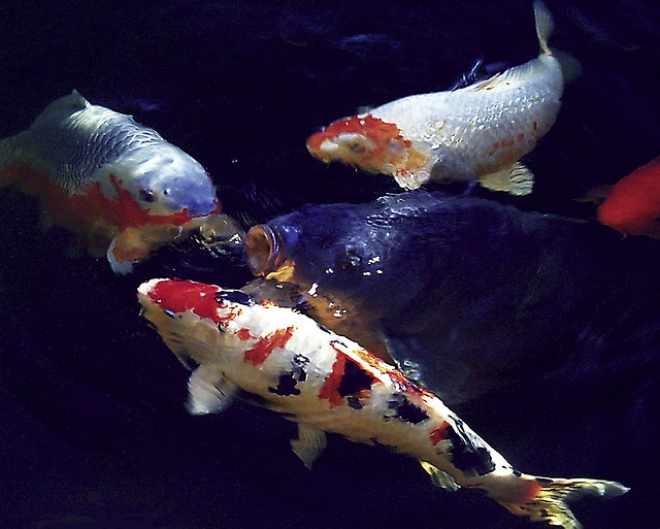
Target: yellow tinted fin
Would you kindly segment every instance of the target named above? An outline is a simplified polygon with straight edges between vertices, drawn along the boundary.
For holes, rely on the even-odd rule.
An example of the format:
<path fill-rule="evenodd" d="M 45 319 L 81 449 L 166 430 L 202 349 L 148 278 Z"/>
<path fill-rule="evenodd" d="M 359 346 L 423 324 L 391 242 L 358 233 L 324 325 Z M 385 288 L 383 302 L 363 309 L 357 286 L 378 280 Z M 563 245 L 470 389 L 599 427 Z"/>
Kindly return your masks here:
<path fill-rule="evenodd" d="M 629 489 L 618 482 L 587 479 L 551 479 L 525 475 L 521 478 L 528 484 L 528 490 L 535 490 L 534 494 L 524 503 L 511 503 L 493 493 L 489 495 L 514 514 L 521 516 L 528 516 L 531 521 L 541 521 L 553 526 L 557 526 L 567 529 L 580 529 L 582 526 L 569 508 L 567 503 L 586 495 L 596 495 L 611 498 L 626 493 Z"/>
<path fill-rule="evenodd" d="M 315 460 L 323 451 L 327 444 L 326 436 L 324 432 L 315 428 L 299 423 L 298 426 L 298 438 L 291 440 L 291 446 L 294 452 L 308 469 L 311 469 L 312 465 Z"/>
<path fill-rule="evenodd" d="M 431 478 L 432 483 L 436 486 L 452 492 L 457 491 L 460 487 L 450 475 L 425 461 L 420 461 L 420 464 L 424 470 L 428 473 Z"/>
<path fill-rule="evenodd" d="M 480 184 L 489 190 L 506 192 L 515 196 L 524 196 L 530 194 L 533 188 L 534 178 L 533 173 L 524 165 L 520 162 L 516 162 L 511 166 L 502 170 L 482 176 L 479 180 Z"/>

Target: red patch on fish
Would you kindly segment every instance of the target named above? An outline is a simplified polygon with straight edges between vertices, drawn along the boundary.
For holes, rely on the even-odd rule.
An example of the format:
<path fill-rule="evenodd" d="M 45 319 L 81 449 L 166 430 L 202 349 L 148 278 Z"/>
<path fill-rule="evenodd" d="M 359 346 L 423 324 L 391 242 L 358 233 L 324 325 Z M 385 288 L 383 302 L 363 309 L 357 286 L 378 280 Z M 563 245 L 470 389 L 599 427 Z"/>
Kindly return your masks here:
<path fill-rule="evenodd" d="M 413 144 L 409 141 L 404 139 L 397 125 L 385 122 L 378 118 L 374 118 L 370 114 L 363 117 L 354 116 L 340 120 L 334 122 L 322 131 L 309 137 L 307 141 L 308 148 L 313 151 L 318 151 L 325 140 L 335 138 L 343 134 L 360 134 L 380 144 L 384 145 L 394 139 L 401 139 L 408 148 Z"/>
<path fill-rule="evenodd" d="M 244 361 L 255 365 L 259 365 L 264 363 L 276 348 L 284 348 L 293 335 L 294 327 L 289 327 L 285 329 L 279 329 L 272 333 L 260 338 L 255 345 L 244 353 Z"/>
<path fill-rule="evenodd" d="M 430 439 L 433 445 L 435 446 L 443 440 L 447 438 L 447 431 L 450 426 L 448 422 L 444 421 L 441 426 L 431 431 L 430 435 Z"/>
<path fill-rule="evenodd" d="M 331 408 L 341 405 L 344 401 L 344 397 L 340 394 L 339 389 L 346 365 L 346 355 L 331 342 L 331 346 L 337 353 L 336 358 L 333 364 L 331 373 L 327 375 L 319 392 L 319 398 L 326 400 L 330 403 Z"/>
<path fill-rule="evenodd" d="M 148 293 L 150 299 L 164 309 L 176 313 L 182 313 L 190 310 L 201 318 L 207 318 L 218 324 L 225 323 L 231 318 L 219 316 L 218 311 L 219 303 L 214 297 L 219 291 L 219 287 L 187 280 L 172 279 L 158 282 Z"/>
<path fill-rule="evenodd" d="M 660 156 L 649 163 L 640 167 L 614 185 L 609 195 L 598 209 L 598 219 L 601 223 L 627 235 L 645 235 L 660 238 Z"/>
<path fill-rule="evenodd" d="M 317 158 L 325 162 L 340 161 L 346 164 L 359 167 L 364 170 L 372 173 L 399 174 L 407 175 L 426 166 L 427 156 L 413 146 L 413 142 L 405 138 L 397 125 L 383 121 L 370 115 L 361 117 L 355 116 L 334 122 L 324 130 L 311 136 L 307 142 L 308 151 Z"/>
<path fill-rule="evenodd" d="M 164 215 L 154 215 L 145 210 L 131 193 L 123 185 L 123 181 L 114 175 L 110 175 L 110 181 L 115 192 L 115 197 L 108 197 L 104 192 L 99 181 L 93 182 L 73 192 L 53 182 L 48 172 L 34 169 L 31 165 L 24 162 L 18 162 L 5 167 L 0 175 L 0 182 L 7 184 L 16 183 L 22 191 L 39 197 L 45 210 L 55 223 L 90 239 L 102 237 L 107 239 L 106 250 L 113 237 L 130 228 L 148 225 L 163 225 L 170 224 L 176 227 L 182 227 L 194 217 L 188 215 L 187 209 Z M 221 205 L 216 200 L 217 206 L 210 214 L 221 213 Z"/>

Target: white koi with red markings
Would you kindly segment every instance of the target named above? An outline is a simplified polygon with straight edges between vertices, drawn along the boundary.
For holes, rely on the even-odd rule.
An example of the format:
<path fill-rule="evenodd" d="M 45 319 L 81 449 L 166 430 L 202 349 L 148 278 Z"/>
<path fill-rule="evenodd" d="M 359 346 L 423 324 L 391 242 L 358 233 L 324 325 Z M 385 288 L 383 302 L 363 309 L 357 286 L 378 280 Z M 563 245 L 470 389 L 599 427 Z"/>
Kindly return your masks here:
<path fill-rule="evenodd" d="M 505 191 L 515 195 L 526 195 L 532 191 L 533 174 L 518 160 L 535 148 L 537 141 L 548 132 L 555 122 L 563 92 L 564 80 L 559 62 L 546 43 L 554 27 L 552 17 L 543 3 L 537 0 L 534 5 L 536 29 L 541 51 L 537 58 L 487 79 L 457 90 L 409 96 L 375 108 L 366 113 L 338 120 L 307 139 L 307 148 L 313 156 L 327 163 L 338 160 L 370 172 L 391 175 L 403 189 L 416 189 L 428 181 L 447 182 L 453 181 L 478 182 L 491 190 Z"/>
<path fill-rule="evenodd" d="M 325 432 L 337 433 L 353 441 L 371 445 L 382 445 L 418 460 L 436 485 L 453 490 L 463 487 L 481 489 L 513 513 L 566 528 L 580 527 L 565 501 L 586 493 L 614 496 L 627 492 L 627 488 L 616 482 L 585 479 L 564 479 L 544 478 L 520 473 L 433 394 L 407 379 L 397 370 L 354 343 L 319 326 L 312 320 L 292 310 L 268 304 L 260 305 L 243 292 L 190 281 L 154 279 L 139 286 L 138 294 L 143 316 L 153 323 L 166 344 L 184 363 L 190 358 L 199 364 L 189 379 L 189 409 L 192 413 L 203 414 L 220 411 L 236 396 L 278 412 L 299 424 L 299 435 L 291 444 L 296 454 L 308 468 L 326 445 Z"/>
<path fill-rule="evenodd" d="M 88 102 L 76 91 L 49 104 L 26 131 L 0 141 L 0 187 L 15 185 L 25 192 L 39 197 L 44 216 L 52 222 L 73 231 L 93 255 L 106 254 L 113 270 L 118 273 L 129 273 L 134 263 L 146 259 L 151 251 L 199 226 L 208 215 L 220 213 L 221 208 L 212 182 L 205 170 L 196 160 L 177 147 L 164 140 L 156 131 L 138 124 L 131 117 Z"/>

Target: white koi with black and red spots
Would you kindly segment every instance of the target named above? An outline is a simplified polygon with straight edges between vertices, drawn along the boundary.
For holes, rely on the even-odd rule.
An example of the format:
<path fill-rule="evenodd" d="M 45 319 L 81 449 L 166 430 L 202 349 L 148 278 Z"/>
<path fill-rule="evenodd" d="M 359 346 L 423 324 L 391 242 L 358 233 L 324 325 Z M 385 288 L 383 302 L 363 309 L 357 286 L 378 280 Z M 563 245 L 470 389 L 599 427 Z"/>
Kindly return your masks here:
<path fill-rule="evenodd" d="M 27 130 L 0 142 L 0 188 L 14 185 L 23 191 L 40 199 L 43 219 L 71 230 L 92 255 L 100 256 L 105 253 L 113 271 L 124 274 L 130 272 L 134 264 L 147 258 L 151 251 L 188 233 L 222 210 L 213 183 L 204 168 L 194 158 L 166 140 L 154 130 L 136 123 L 131 117 L 101 106 L 91 104 L 75 90 L 70 94 L 49 104 Z"/>
<path fill-rule="evenodd" d="M 559 62 L 546 43 L 553 30 L 553 18 L 543 3 L 538 0 L 534 4 L 536 30 L 541 52 L 537 58 L 461 89 L 409 96 L 374 108 L 365 113 L 337 120 L 307 140 L 307 148 L 313 156 L 325 162 L 340 161 L 369 172 L 391 175 L 401 187 L 413 190 L 429 181 L 444 182 L 477 182 L 490 189 L 524 196 L 532 192 L 533 174 L 518 160 L 535 148 L 537 141 L 549 131 L 555 122 L 564 86 L 564 77 Z"/>
<path fill-rule="evenodd" d="M 190 377 L 188 410 L 195 415 L 221 411 L 235 396 L 282 414 L 299 425 L 298 438 L 291 442 L 295 453 L 308 468 L 326 445 L 325 432 L 335 433 L 355 442 L 387 447 L 418 460 L 436 485 L 452 490 L 463 487 L 482 489 L 512 513 L 565 528 L 581 527 L 565 502 L 585 493 L 610 496 L 620 495 L 629 489 L 616 482 L 586 479 L 564 479 L 544 478 L 521 473 L 471 429 L 435 395 L 404 377 L 402 373 L 353 342 L 321 327 L 311 319 L 290 309 L 268 304 L 258 304 L 244 292 L 196 282 L 166 279 L 154 279 L 140 285 L 138 294 L 143 316 L 153 324 L 166 344 L 185 363 L 190 358 L 199 364 Z"/>

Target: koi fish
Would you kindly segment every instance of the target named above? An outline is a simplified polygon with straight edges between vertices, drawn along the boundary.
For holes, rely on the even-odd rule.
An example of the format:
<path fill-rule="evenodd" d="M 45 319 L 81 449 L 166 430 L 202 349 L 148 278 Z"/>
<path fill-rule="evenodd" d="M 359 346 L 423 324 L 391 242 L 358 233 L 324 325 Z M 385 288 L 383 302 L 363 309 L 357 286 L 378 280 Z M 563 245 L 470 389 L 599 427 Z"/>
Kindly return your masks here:
<path fill-rule="evenodd" d="M 556 119 L 563 90 L 564 80 L 559 62 L 547 44 L 553 29 L 553 18 L 541 1 L 534 2 L 536 31 L 541 51 L 538 58 L 461 89 L 405 97 L 357 115 L 341 119 L 308 138 L 307 147 L 311 155 L 326 163 L 337 160 L 369 172 L 392 176 L 401 187 L 412 190 L 428 182 L 477 182 L 490 189 L 523 196 L 532 192 L 533 174 L 518 160 L 534 149 L 539 139 L 549 131 Z"/>
<path fill-rule="evenodd" d="M 626 235 L 644 235 L 655 238 L 660 238 L 660 156 L 647 164 L 638 168 L 613 186 L 606 199 L 598 208 L 597 217 L 600 222 Z"/>
<path fill-rule="evenodd" d="M 138 297 L 144 317 L 153 324 L 166 344 L 183 363 L 192 358 L 199 365 L 190 376 L 188 410 L 193 414 L 207 414 L 222 411 L 236 396 L 279 413 L 298 424 L 298 437 L 290 443 L 294 452 L 309 469 L 326 445 L 326 432 L 339 434 L 350 440 L 368 445 L 383 446 L 417 459 L 434 484 L 450 490 L 461 488 L 484 490 L 488 495 L 514 514 L 569 529 L 581 527 L 565 502 L 588 493 L 604 496 L 617 496 L 629 490 L 618 482 L 584 479 L 553 479 L 521 473 L 468 426 L 435 395 L 406 378 L 398 371 L 355 343 L 316 324 L 313 320 L 292 310 L 266 303 L 258 304 L 244 292 L 191 281 L 152 279 L 138 287 Z"/>
<path fill-rule="evenodd" d="M 451 197 L 419 190 L 379 198 L 371 203 L 309 205 L 252 227 L 245 238 L 246 262 L 257 279 L 243 289 L 258 299 L 268 299 L 299 309 L 325 327 L 356 342 L 383 359 L 392 359 L 407 376 L 423 384 L 450 405 L 529 384 L 530 390 L 553 377 L 563 380 L 559 367 L 573 357 L 583 357 L 583 336 L 587 328 L 600 335 L 601 350 L 616 347 L 609 328 L 618 320 L 597 308 L 585 312 L 582 300 L 605 288 L 619 300 L 620 310 L 639 304 L 638 298 L 630 293 L 627 280 L 639 276 L 639 258 L 631 250 L 622 261 L 619 245 L 613 243 L 606 230 L 596 224 L 560 216 L 528 212 L 492 201 L 473 197 Z M 657 297 L 650 294 L 649 307 L 658 304 Z M 646 254 L 645 263 L 659 257 Z M 601 323 L 593 328 L 593 317 Z"/>
<path fill-rule="evenodd" d="M 75 90 L 69 95 L 61 98 L 48 105 L 27 130 L 0 142 L 0 187 L 15 185 L 24 192 L 39 196 L 46 228 L 53 222 L 76 233 L 91 255 L 98 256 L 105 254 L 114 272 L 124 274 L 130 272 L 134 263 L 144 260 L 156 248 L 188 233 L 200 225 L 208 216 L 220 213 L 221 209 L 213 184 L 203 167 L 189 155 L 165 140 L 154 130 L 138 124 L 129 116 L 90 103 Z"/>

